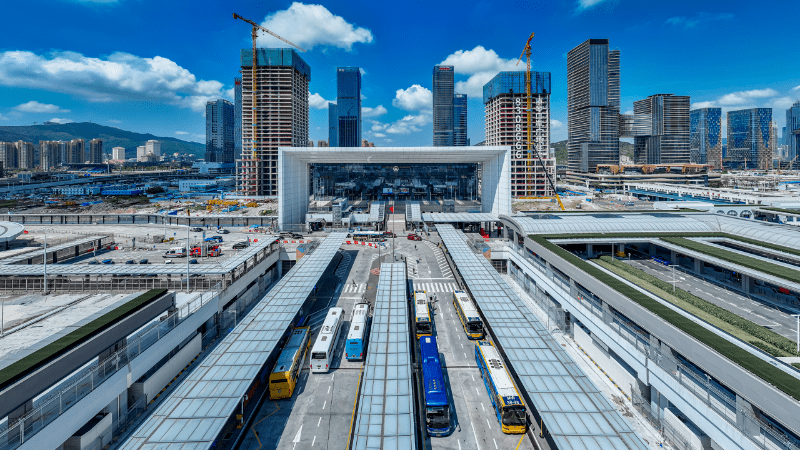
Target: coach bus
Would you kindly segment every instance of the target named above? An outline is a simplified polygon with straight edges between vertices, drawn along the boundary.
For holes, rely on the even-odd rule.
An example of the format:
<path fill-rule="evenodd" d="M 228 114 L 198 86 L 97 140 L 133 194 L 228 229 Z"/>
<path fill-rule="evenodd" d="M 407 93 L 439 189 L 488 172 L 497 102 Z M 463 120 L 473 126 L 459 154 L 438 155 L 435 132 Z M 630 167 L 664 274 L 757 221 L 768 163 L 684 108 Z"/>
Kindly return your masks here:
<path fill-rule="evenodd" d="M 270 398 L 274 400 L 288 398 L 292 396 L 299 375 L 300 369 L 310 344 L 310 332 L 309 327 L 298 327 L 293 330 L 288 341 L 283 348 L 271 373 L 269 379 L 269 390 Z"/>
<path fill-rule="evenodd" d="M 352 237 L 354 241 L 379 242 L 384 242 L 386 239 L 384 232 L 378 231 L 356 231 L 352 233 Z"/>
<path fill-rule="evenodd" d="M 523 434 L 526 430 L 526 411 L 520 395 L 512 380 L 496 347 L 490 341 L 477 341 L 475 348 L 475 357 L 498 420 L 504 433 L 509 434 Z"/>
<path fill-rule="evenodd" d="M 341 329 L 342 317 L 344 311 L 342 308 L 334 307 L 329 310 L 316 341 L 312 348 L 311 359 L 311 372 L 318 373 L 324 373 L 328 372 L 335 352 L 336 344 Z"/>
<path fill-rule="evenodd" d="M 453 303 L 458 316 L 461 320 L 462 326 L 469 339 L 483 339 L 484 335 L 483 324 L 473 301 L 463 290 L 457 290 L 453 292 Z"/>
<path fill-rule="evenodd" d="M 427 432 L 432 436 L 445 436 L 449 434 L 451 428 L 450 423 L 450 407 L 448 401 L 447 391 L 441 366 L 436 338 L 432 336 L 424 336 L 419 339 L 422 372 L 423 378 L 423 389 L 425 404 L 425 416 Z"/>
<path fill-rule="evenodd" d="M 365 356 L 365 352 L 368 335 L 368 317 L 369 305 L 365 303 L 358 303 L 354 308 L 346 343 L 345 352 L 347 360 L 362 360 Z"/>
<path fill-rule="evenodd" d="M 414 290 L 414 306 L 415 314 L 414 329 L 417 339 L 423 336 L 431 336 L 433 331 L 433 326 L 426 291 L 420 290 Z"/>

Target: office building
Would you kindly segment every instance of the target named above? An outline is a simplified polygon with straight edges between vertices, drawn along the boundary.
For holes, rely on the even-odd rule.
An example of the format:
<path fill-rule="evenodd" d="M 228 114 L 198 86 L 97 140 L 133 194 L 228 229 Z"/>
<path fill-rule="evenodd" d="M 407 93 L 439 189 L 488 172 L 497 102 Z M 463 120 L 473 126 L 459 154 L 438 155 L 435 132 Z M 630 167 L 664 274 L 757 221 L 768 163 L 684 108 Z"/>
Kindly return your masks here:
<path fill-rule="evenodd" d="M 126 158 L 126 149 L 123 147 L 114 147 L 112 150 L 112 159 L 115 160 L 125 160 Z"/>
<path fill-rule="evenodd" d="M 466 94 L 454 94 L 453 103 L 454 129 L 454 146 L 469 146 L 467 118 L 467 100 L 468 98 Z"/>
<path fill-rule="evenodd" d="M 317 147 L 327 147 L 329 146 L 327 141 L 323 140 L 318 140 L 317 145 Z"/>
<path fill-rule="evenodd" d="M 67 152 L 67 158 L 65 163 L 70 164 L 80 164 L 85 163 L 86 159 L 85 140 L 83 139 L 73 139 L 68 143 Z"/>
<path fill-rule="evenodd" d="M 60 158 L 60 154 L 61 142 L 57 141 L 39 141 L 39 147 L 40 169 L 47 171 L 57 166 L 61 163 Z"/>
<path fill-rule="evenodd" d="M 795 168 L 800 166 L 800 142 L 800 101 L 796 101 L 786 112 L 786 126 L 783 133 L 785 146 L 787 144 L 787 159 L 792 162 L 792 167 Z"/>
<path fill-rule="evenodd" d="M 152 154 L 156 157 L 156 161 L 160 160 L 162 155 L 161 148 L 161 143 L 156 140 L 148 140 L 145 145 L 146 147 L 146 153 Z"/>
<path fill-rule="evenodd" d="M 722 146 L 721 123 L 721 108 L 703 108 L 690 111 L 690 162 L 698 164 L 707 164 L 712 166 L 716 169 L 721 170 L 722 166 Z"/>
<path fill-rule="evenodd" d="M 328 141 L 331 147 L 338 147 L 339 127 L 337 104 L 332 102 L 331 101 L 328 105 L 329 133 L 329 137 Z"/>
<path fill-rule="evenodd" d="M 524 71 L 499 73 L 483 87 L 483 100 L 485 107 L 485 146 L 511 146 L 511 195 L 516 198 L 553 196 L 553 191 L 546 178 L 547 173 L 555 183 L 556 161 L 550 154 L 550 110 L 551 76 L 550 72 L 531 72 L 530 86 L 531 98 L 531 152 L 528 152 L 528 145 L 526 75 Z M 537 154 L 543 160 L 540 164 Z"/>
<path fill-rule="evenodd" d="M 727 156 L 725 164 L 748 169 L 767 169 L 772 168 L 772 157 L 774 150 L 774 136 L 772 124 L 772 108 L 754 108 L 727 112 Z"/>
<path fill-rule="evenodd" d="M 137 149 L 137 162 L 145 162 L 147 159 L 147 150 L 146 146 L 138 146 Z"/>
<path fill-rule="evenodd" d="M 233 161 L 241 157 L 242 153 L 242 81 L 241 77 L 236 77 L 234 84 L 234 131 L 234 150 Z"/>
<path fill-rule="evenodd" d="M 206 105 L 206 144 L 205 161 L 211 162 L 234 163 L 234 127 L 235 119 L 234 104 L 227 100 L 219 99 L 212 101 L 208 101 Z"/>
<path fill-rule="evenodd" d="M 633 126 L 629 127 L 630 120 L 622 119 L 621 137 L 634 137 L 634 164 L 684 164 L 690 162 L 690 98 L 686 96 L 677 96 L 670 94 L 656 94 L 645 99 L 634 102 Z"/>
<path fill-rule="evenodd" d="M 359 67 L 337 67 L 337 104 L 336 108 L 338 137 L 338 147 L 358 147 L 361 143 L 361 76 Z"/>
<path fill-rule="evenodd" d="M 103 141 L 100 139 L 92 139 L 89 143 L 89 148 L 87 154 L 88 158 L 87 159 L 89 163 L 103 163 Z"/>
<path fill-rule="evenodd" d="M 620 56 L 619 50 L 609 50 L 609 39 L 589 39 L 568 52 L 567 58 L 568 80 L 568 166 L 571 171 L 595 172 L 598 164 L 619 164 Z"/>
<path fill-rule="evenodd" d="M 17 150 L 17 156 L 18 168 L 23 169 L 34 169 L 36 165 L 34 148 L 33 143 L 21 141 L 14 142 Z"/>
<path fill-rule="evenodd" d="M 0 142 L 0 163 L 1 161 L 4 169 L 5 170 L 13 169 L 18 167 L 17 158 L 17 149 L 15 143 L 11 142 Z"/>
<path fill-rule="evenodd" d="M 433 146 L 454 146 L 454 66 L 446 66 L 436 65 L 433 69 L 433 89 L 432 93 L 433 101 Z"/>
<path fill-rule="evenodd" d="M 257 50 L 255 61 L 251 49 L 241 49 L 242 87 L 242 122 L 243 144 L 242 156 L 237 173 L 237 191 L 244 195 L 274 196 L 278 195 L 278 147 L 303 147 L 308 142 L 310 66 L 292 49 L 262 48 Z M 253 106 L 253 67 L 256 68 L 256 85 L 259 93 L 257 102 Z"/>

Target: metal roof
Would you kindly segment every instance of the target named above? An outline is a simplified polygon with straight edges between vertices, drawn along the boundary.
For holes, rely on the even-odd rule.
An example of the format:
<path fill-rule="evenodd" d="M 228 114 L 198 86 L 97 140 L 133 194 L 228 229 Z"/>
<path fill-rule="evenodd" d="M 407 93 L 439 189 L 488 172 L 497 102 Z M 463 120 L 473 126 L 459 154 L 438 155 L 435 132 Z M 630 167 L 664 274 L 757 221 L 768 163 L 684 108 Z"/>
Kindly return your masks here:
<path fill-rule="evenodd" d="M 449 225 L 439 225 L 437 229 L 460 273 L 506 355 L 508 364 L 518 376 L 521 383 L 520 389 L 525 392 L 543 419 L 545 432 L 551 435 L 560 450 L 599 449 L 648 449 L 641 440 L 571 358 L 534 316 L 484 257 L 473 252 L 463 234 Z"/>
<path fill-rule="evenodd" d="M 97 241 L 107 237 L 104 235 L 99 235 L 97 236 L 92 236 L 84 238 L 53 246 L 48 246 L 47 249 L 48 254 L 80 245 Z M 0 265 L 15 264 L 22 261 L 27 261 L 28 259 L 35 258 L 44 254 L 44 248 L 42 248 L 37 250 L 17 255 L 0 260 Z"/>
<path fill-rule="evenodd" d="M 303 257 L 256 305 L 199 365 L 153 413 L 146 421 L 135 430 L 120 449 L 127 450 L 144 448 L 149 449 L 157 448 L 161 450 L 195 448 L 207 448 L 218 435 L 226 421 L 233 414 L 247 390 L 284 333 L 324 272 L 346 236 L 346 232 L 336 232 L 330 234 L 312 253 Z"/>
<path fill-rule="evenodd" d="M 489 213 L 465 213 L 423 213 L 421 216 L 423 221 L 427 222 L 442 223 L 465 222 L 486 222 L 499 221 L 498 217 Z"/>
<path fill-rule="evenodd" d="M 384 219 L 384 202 L 375 201 L 370 203 L 369 216 L 369 222 L 382 222 Z"/>
<path fill-rule="evenodd" d="M 755 220 L 742 218 L 736 218 L 721 214 L 693 215 L 698 220 L 708 223 L 716 227 L 719 231 L 728 233 L 734 235 L 780 245 L 796 249 L 800 249 L 800 227 L 778 224 Z"/>
<path fill-rule="evenodd" d="M 0 222 L 0 242 L 4 242 L 13 241 L 18 236 L 23 233 L 24 229 L 23 225 L 13 222 Z"/>
<path fill-rule="evenodd" d="M 528 217 L 513 217 L 503 216 L 520 228 L 520 232 L 526 235 L 537 234 L 607 233 L 662 232 L 710 232 L 717 231 L 715 227 L 708 223 L 697 220 L 695 215 L 687 216 L 672 214 L 667 217 L 662 213 L 606 214 L 571 214 L 553 215 L 548 219 L 539 219 Z"/>
<path fill-rule="evenodd" d="M 406 269 L 403 263 L 385 263 L 380 266 L 381 274 L 377 288 L 369 345 L 363 374 L 357 419 L 354 429 L 352 449 L 359 450 L 376 449 L 395 450 L 416 449 L 416 426 L 414 419 L 414 397 L 412 388 L 410 344 L 406 297 Z"/>
<path fill-rule="evenodd" d="M 417 201 L 413 203 L 409 203 L 408 206 L 410 207 L 408 211 L 409 218 L 411 222 L 418 222 L 422 221 L 421 210 L 420 205 Z"/>

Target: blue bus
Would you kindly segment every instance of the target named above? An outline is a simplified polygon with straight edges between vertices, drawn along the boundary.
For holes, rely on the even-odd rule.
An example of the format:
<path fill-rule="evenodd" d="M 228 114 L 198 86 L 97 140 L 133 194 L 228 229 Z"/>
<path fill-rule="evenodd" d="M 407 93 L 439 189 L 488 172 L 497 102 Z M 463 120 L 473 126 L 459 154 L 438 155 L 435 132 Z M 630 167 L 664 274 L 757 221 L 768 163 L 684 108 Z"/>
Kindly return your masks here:
<path fill-rule="evenodd" d="M 427 432 L 431 436 L 447 436 L 451 430 L 450 419 L 450 408 L 436 341 L 435 336 L 421 336 L 419 341 L 423 379 L 423 389 L 425 404 L 425 416 Z"/>
<path fill-rule="evenodd" d="M 346 342 L 345 353 L 347 360 L 360 360 L 364 358 L 366 346 L 368 330 L 368 315 L 369 305 L 365 303 L 355 305 Z"/>

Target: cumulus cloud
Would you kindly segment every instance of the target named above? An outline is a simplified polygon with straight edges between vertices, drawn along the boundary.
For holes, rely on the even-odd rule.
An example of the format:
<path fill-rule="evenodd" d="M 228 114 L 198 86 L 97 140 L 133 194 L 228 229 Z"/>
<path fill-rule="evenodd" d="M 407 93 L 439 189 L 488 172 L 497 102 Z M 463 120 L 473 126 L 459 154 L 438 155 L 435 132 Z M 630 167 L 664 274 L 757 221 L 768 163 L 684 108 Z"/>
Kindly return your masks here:
<path fill-rule="evenodd" d="M 691 106 L 692 109 L 700 109 L 704 108 L 715 107 L 715 102 L 711 101 L 705 101 L 701 102 L 693 103 Z"/>
<path fill-rule="evenodd" d="M 576 6 L 578 11 L 582 11 L 588 9 L 597 5 L 604 2 L 606 0 L 578 0 Z"/>
<path fill-rule="evenodd" d="M 26 51 L 0 51 L 0 85 L 30 88 L 72 94 L 93 102 L 132 101 L 155 101 L 190 108 L 199 112 L 204 111 L 207 101 L 224 97 L 223 83 L 213 80 L 197 80 L 195 75 L 171 60 L 159 56 L 145 58 L 122 52 L 114 53 L 105 58 L 88 57 L 76 52 L 57 52 L 41 55 Z"/>
<path fill-rule="evenodd" d="M 409 114 L 398 120 L 390 123 L 384 124 L 377 121 L 372 121 L 372 125 L 371 130 L 373 134 L 377 133 L 381 134 L 385 133 L 394 134 L 406 134 L 421 131 L 422 127 L 432 122 L 432 113 L 429 109 L 416 114 Z"/>
<path fill-rule="evenodd" d="M 800 90 L 800 86 L 796 86 L 798 87 L 795 87 L 791 90 L 796 91 Z"/>
<path fill-rule="evenodd" d="M 382 105 L 378 105 L 378 106 L 374 108 L 368 107 L 362 107 L 362 117 L 377 117 L 387 113 L 387 109 Z"/>
<path fill-rule="evenodd" d="M 428 109 L 432 109 L 432 92 L 428 89 L 423 87 L 418 84 L 415 84 L 406 89 L 398 89 L 396 92 L 396 97 L 392 101 L 392 105 L 398 108 L 408 111 L 416 111 Z"/>
<path fill-rule="evenodd" d="M 563 127 L 564 123 L 560 121 L 555 119 L 550 120 L 551 128 L 555 129 L 559 129 Z"/>
<path fill-rule="evenodd" d="M 329 101 L 324 99 L 319 93 L 309 94 L 309 103 L 310 107 L 317 109 L 327 109 Z"/>
<path fill-rule="evenodd" d="M 687 28 L 695 28 L 707 24 L 711 22 L 732 20 L 735 16 L 730 13 L 717 13 L 699 12 L 690 17 L 684 16 L 679 16 L 668 18 L 665 23 L 676 26 L 681 26 Z"/>
<path fill-rule="evenodd" d="M 376 132 L 371 134 L 374 135 L 372 136 L 379 138 L 385 138 L 386 136 L 385 134 Z"/>
<path fill-rule="evenodd" d="M 18 111 L 32 113 L 45 113 L 66 112 L 70 112 L 70 110 L 62 109 L 58 106 L 53 104 L 48 104 L 40 103 L 36 101 L 29 101 L 29 102 L 18 105 L 13 108 Z"/>
<path fill-rule="evenodd" d="M 297 45 L 307 50 L 320 46 L 336 47 L 351 51 L 354 44 L 359 43 L 369 43 L 373 41 L 373 35 L 369 29 L 354 26 L 341 17 L 333 14 L 322 5 L 309 5 L 298 2 L 294 2 L 288 9 L 280 11 L 267 16 L 261 25 L 280 36 Z M 259 45 L 276 47 L 287 47 L 287 44 L 272 36 L 264 34 L 258 38 Z"/>
<path fill-rule="evenodd" d="M 175 131 L 175 134 L 178 135 L 188 135 L 189 133 L 190 132 L 182 131 Z"/>
<path fill-rule="evenodd" d="M 53 118 L 48 121 L 51 122 L 61 124 L 73 123 L 74 121 L 64 118 Z"/>
<path fill-rule="evenodd" d="M 499 72 L 521 70 L 516 65 L 516 59 L 503 59 L 492 49 L 486 49 L 479 45 L 471 50 L 459 50 L 450 55 L 439 64 L 454 66 L 454 71 L 458 74 L 470 75 L 466 81 L 459 81 L 455 83 L 455 92 L 464 93 L 471 97 L 481 97 L 483 93 L 483 86 Z"/>
<path fill-rule="evenodd" d="M 776 90 L 769 88 L 764 89 L 760 89 L 734 92 L 720 97 L 717 101 L 720 105 L 729 106 L 748 104 L 752 103 L 753 100 L 767 98 L 776 96 L 779 94 Z"/>

